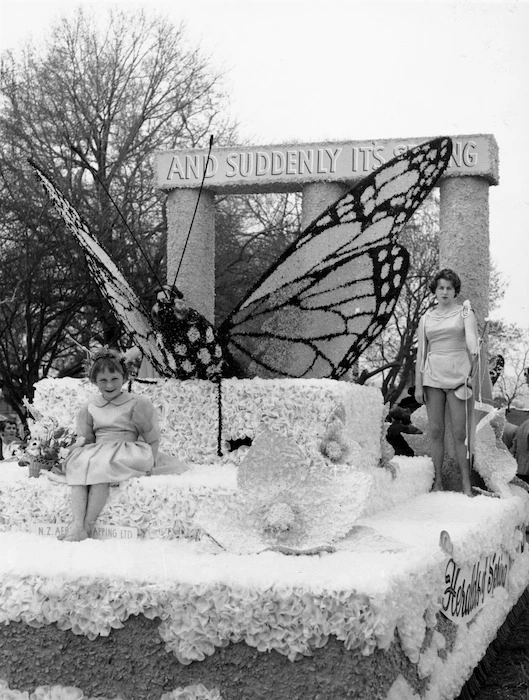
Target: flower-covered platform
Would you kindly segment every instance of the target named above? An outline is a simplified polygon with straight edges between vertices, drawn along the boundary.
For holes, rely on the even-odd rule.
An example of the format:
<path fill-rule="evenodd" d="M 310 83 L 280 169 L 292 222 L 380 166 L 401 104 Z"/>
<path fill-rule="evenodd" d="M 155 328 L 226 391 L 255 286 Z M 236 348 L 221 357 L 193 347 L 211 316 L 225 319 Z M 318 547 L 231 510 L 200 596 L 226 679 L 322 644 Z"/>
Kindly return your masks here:
<path fill-rule="evenodd" d="M 131 390 L 148 393 L 160 410 L 165 449 L 191 465 L 185 474 L 145 477 L 113 487 L 94 539 L 72 544 L 55 539 L 70 518 L 66 484 L 59 474 L 28 478 L 28 469 L 0 462 L 0 698 L 17 700 L 39 685 L 38 700 L 79 700 L 86 698 L 133 700 L 291 700 L 355 698 L 359 700 L 447 700 L 455 698 L 529 582 L 529 551 L 524 547 L 528 497 L 523 489 L 509 485 L 509 498 L 467 497 L 457 493 L 428 493 L 434 473 L 429 457 L 411 458 L 384 455 L 382 398 L 376 389 L 329 381 L 226 381 L 223 385 L 222 457 L 216 454 L 216 389 L 205 382 L 138 384 Z M 35 408 L 67 427 L 92 388 L 79 380 L 47 380 L 37 385 Z M 229 442 L 248 437 L 252 443 L 231 451 Z"/>
<path fill-rule="evenodd" d="M 161 540 L 64 542 L 27 533 L 2 533 L 0 572 L 0 674 L 13 689 L 25 690 L 40 685 L 78 686 L 89 696 L 157 699 L 174 688 L 198 684 L 218 690 L 222 698 L 381 698 L 455 698 L 529 580 L 529 552 L 522 550 L 522 499 L 467 498 L 455 493 L 420 495 L 401 507 L 362 519 L 332 553 L 293 557 L 274 552 L 238 556 L 221 550 L 210 541 Z M 450 555 L 439 544 L 440 532 L 446 532 L 454 552 Z"/>

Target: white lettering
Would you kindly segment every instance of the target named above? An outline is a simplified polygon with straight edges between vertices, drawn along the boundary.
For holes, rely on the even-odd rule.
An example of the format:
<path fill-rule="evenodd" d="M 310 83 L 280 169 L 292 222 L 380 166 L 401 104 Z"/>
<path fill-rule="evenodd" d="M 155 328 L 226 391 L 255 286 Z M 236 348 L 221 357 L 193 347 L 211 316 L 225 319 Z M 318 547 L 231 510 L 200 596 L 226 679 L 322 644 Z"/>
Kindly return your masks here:
<path fill-rule="evenodd" d="M 395 146 L 393 150 L 394 157 L 395 156 L 401 155 L 404 153 L 408 150 L 408 146 L 404 144 L 400 144 L 396 146 Z"/>
<path fill-rule="evenodd" d="M 382 146 L 376 146 L 373 151 L 373 157 L 377 164 L 376 166 L 377 168 L 384 164 L 386 162 L 383 156 L 383 150 L 384 150 Z"/>
<path fill-rule="evenodd" d="M 465 166 L 470 167 L 477 165 L 478 158 L 478 154 L 475 150 L 477 145 L 474 141 L 469 141 L 465 143 L 463 148 L 462 159 Z"/>
<path fill-rule="evenodd" d="M 226 159 L 227 165 L 231 170 L 226 170 L 226 177 L 234 177 L 237 173 L 236 161 L 237 159 L 237 153 L 230 153 Z"/>
<path fill-rule="evenodd" d="M 330 165 L 330 172 L 335 174 L 336 170 L 336 161 L 342 150 L 342 148 L 336 148 L 333 152 L 331 149 L 327 148 L 326 147 L 326 151 L 329 156 L 331 162 Z"/>
<path fill-rule="evenodd" d="M 241 153 L 239 156 L 239 170 L 240 174 L 244 177 L 248 177 L 251 173 L 253 161 L 253 153 Z"/>
<path fill-rule="evenodd" d="M 256 176 L 260 176 L 264 175 L 268 173 L 270 168 L 270 157 L 268 153 L 260 151 L 256 152 Z"/>
<path fill-rule="evenodd" d="M 299 167 L 299 151 L 288 150 L 286 158 L 287 161 L 286 166 L 286 174 L 292 174 L 294 175 L 298 173 Z"/>
<path fill-rule="evenodd" d="M 168 180 L 173 180 L 173 175 L 177 175 L 181 179 L 185 179 L 185 174 L 182 165 L 178 156 L 172 156 L 171 162 L 167 177 Z"/>
<path fill-rule="evenodd" d="M 301 150 L 299 152 L 299 174 L 301 175 L 307 172 L 311 175 L 313 171 L 314 159 L 314 151 L 315 150 L 311 149 L 307 151 Z"/>
<path fill-rule="evenodd" d="M 186 156 L 185 161 L 186 165 L 185 169 L 186 173 L 186 178 L 194 177 L 195 178 L 200 178 L 202 175 L 203 168 L 200 168 L 199 163 L 200 156 Z"/>
<path fill-rule="evenodd" d="M 283 173 L 285 168 L 285 154 L 280 151 L 272 151 L 272 155 L 271 174 L 274 175 L 278 175 Z"/>

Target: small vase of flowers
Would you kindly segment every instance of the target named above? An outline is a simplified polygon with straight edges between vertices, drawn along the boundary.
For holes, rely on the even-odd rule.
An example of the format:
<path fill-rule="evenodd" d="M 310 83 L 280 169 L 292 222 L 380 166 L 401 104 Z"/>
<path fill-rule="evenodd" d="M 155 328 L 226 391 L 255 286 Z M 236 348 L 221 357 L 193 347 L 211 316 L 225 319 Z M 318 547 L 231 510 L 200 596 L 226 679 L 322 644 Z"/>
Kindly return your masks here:
<path fill-rule="evenodd" d="M 77 439 L 75 434 L 68 428 L 59 426 L 56 420 L 39 416 L 30 421 L 30 432 L 31 436 L 18 462 L 20 466 L 29 466 L 29 477 L 38 477 L 41 470 L 50 470 L 57 466 L 60 470 L 63 461 L 69 453 L 71 447 Z"/>

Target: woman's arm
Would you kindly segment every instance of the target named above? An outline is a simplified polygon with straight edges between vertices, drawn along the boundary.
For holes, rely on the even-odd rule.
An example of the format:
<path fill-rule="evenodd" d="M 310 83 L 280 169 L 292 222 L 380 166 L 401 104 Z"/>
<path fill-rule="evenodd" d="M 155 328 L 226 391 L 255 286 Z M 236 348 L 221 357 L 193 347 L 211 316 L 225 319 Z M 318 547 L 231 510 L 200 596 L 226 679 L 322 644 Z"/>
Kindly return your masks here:
<path fill-rule="evenodd" d="M 463 305 L 463 309 L 462 313 L 463 317 L 465 333 L 465 339 L 467 348 L 473 360 L 477 355 L 479 350 L 479 336 L 476 318 L 475 314 L 470 305 L 470 302 L 465 301 Z"/>
<path fill-rule="evenodd" d="M 423 404 L 424 402 L 423 387 L 423 378 L 421 369 L 423 365 L 425 349 L 424 344 L 424 315 L 420 320 L 417 333 L 418 335 L 418 344 L 415 371 L 415 398 L 418 403 Z"/>

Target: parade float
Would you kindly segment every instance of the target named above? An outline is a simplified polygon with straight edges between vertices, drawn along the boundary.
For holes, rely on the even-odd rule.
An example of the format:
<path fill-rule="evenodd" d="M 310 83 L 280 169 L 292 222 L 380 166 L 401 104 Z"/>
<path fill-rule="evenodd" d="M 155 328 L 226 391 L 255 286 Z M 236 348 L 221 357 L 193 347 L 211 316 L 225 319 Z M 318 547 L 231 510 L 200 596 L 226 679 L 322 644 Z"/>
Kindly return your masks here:
<path fill-rule="evenodd" d="M 392 237 L 436 181 L 435 159 L 448 158 L 446 139 L 392 162 L 324 212 L 230 317 L 230 353 L 272 371 L 287 367 L 303 378 L 222 379 L 221 383 L 194 379 L 132 380 L 131 391 L 149 396 L 159 412 L 164 450 L 190 466 L 184 474 L 143 476 L 113 487 L 92 538 L 79 543 L 56 540 L 70 520 L 68 489 L 60 469 L 29 477 L 29 468 L 3 463 L 0 473 L 0 694 L 2 698 L 162 700 L 204 698 L 214 700 L 317 700 L 454 700 L 529 583 L 529 555 L 524 543 L 529 501 L 526 490 L 514 482 L 516 464 L 501 443 L 501 414 L 488 413 L 480 419 L 475 448 L 475 467 L 485 486 L 473 499 L 455 491 L 430 492 L 434 471 L 426 445 L 412 457 L 395 457 L 384 439 L 386 410 L 379 390 L 339 379 L 354 360 L 350 340 L 323 338 L 300 350 L 287 341 L 307 335 L 306 309 L 318 294 L 327 301 L 317 321 L 327 321 L 331 281 L 346 294 L 333 303 L 348 321 L 356 354 L 377 334 L 394 306 L 406 266 L 406 254 Z M 85 379 L 44 379 L 35 386 L 33 431 L 49 420 L 72 429 L 76 412 L 94 389 Z M 133 327 L 154 365 L 181 367 L 158 335 L 154 349 L 149 344 L 150 325 L 137 326 Z M 291 304 L 273 330 L 255 314 L 267 314 L 290 291 Z M 269 333 L 251 352 L 244 343 L 258 328 Z M 122 291 L 108 281 L 107 294 L 118 298 Z M 87 233 L 68 210 L 69 226 Z M 335 245 L 333 262 L 318 253 Z M 362 299 L 346 309 L 351 293 Z"/>

